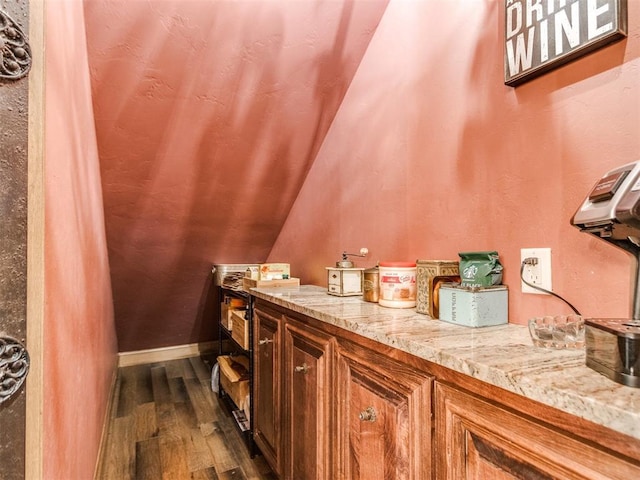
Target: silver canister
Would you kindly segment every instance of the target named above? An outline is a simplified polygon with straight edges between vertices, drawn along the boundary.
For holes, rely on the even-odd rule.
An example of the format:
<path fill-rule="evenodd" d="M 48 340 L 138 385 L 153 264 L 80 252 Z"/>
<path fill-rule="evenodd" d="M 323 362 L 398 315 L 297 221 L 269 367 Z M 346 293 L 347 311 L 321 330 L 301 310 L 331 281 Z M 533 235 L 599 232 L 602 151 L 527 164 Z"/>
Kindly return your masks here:
<path fill-rule="evenodd" d="M 363 273 L 363 299 L 368 302 L 378 303 L 379 299 L 379 293 L 380 289 L 379 284 L 379 270 L 377 266 L 373 268 L 365 269 Z"/>

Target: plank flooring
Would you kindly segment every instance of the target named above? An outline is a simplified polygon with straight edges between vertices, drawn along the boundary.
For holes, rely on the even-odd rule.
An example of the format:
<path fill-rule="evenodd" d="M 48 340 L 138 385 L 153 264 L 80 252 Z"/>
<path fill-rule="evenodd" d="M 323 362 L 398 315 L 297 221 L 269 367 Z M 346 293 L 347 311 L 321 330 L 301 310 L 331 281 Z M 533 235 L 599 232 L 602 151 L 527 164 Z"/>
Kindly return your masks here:
<path fill-rule="evenodd" d="M 210 371 L 215 358 L 203 356 L 120 368 L 114 389 L 107 438 L 96 476 L 96 480 L 180 480 L 184 479 L 207 480 L 273 480 L 277 478 L 271 471 L 261 455 L 257 455 L 252 459 L 231 415 L 211 389 Z"/>

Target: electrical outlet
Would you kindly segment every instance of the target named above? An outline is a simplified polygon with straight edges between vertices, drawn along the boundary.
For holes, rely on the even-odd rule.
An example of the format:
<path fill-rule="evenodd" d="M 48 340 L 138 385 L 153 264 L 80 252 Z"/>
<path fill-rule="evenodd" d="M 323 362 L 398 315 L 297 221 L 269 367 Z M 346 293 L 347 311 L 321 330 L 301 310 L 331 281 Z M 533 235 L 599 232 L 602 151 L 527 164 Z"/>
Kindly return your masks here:
<path fill-rule="evenodd" d="M 552 291 L 551 248 L 530 248 L 528 249 L 521 249 L 521 262 L 528 258 L 537 258 L 537 264 L 533 265 L 525 264 L 522 275 L 525 280 L 530 283 L 546 290 Z M 522 293 L 545 294 L 546 293 L 531 287 L 521 281 Z"/>

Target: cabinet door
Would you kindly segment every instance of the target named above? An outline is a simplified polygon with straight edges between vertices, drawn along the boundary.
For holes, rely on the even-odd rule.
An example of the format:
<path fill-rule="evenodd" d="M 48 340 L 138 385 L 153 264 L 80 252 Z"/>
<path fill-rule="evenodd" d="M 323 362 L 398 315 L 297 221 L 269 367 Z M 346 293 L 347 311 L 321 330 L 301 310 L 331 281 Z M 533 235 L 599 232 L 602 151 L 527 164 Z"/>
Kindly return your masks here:
<path fill-rule="evenodd" d="M 555 479 L 623 479 L 640 478 L 640 468 L 618 457 L 580 441 L 574 436 L 560 432 L 502 407 L 490 400 L 468 394 L 453 387 L 436 384 L 437 445 L 438 456 L 437 465 L 437 478 L 454 480 L 467 479 L 489 479 L 493 480 L 514 479 L 536 480 Z M 543 421 L 546 407 L 541 406 L 538 418 Z"/>
<path fill-rule="evenodd" d="M 282 443 L 281 430 L 281 339 L 281 319 L 275 312 L 271 314 L 257 308 L 254 312 L 254 388 L 253 403 L 254 417 L 253 421 L 254 431 L 254 440 L 275 473 L 280 475 L 282 471 L 282 462 L 281 447 Z"/>
<path fill-rule="evenodd" d="M 288 480 L 315 480 L 332 478 L 329 472 L 330 458 L 330 436 L 331 396 L 330 385 L 331 363 L 331 337 L 302 323 L 287 318 L 284 333 L 285 404 L 286 456 L 284 478 Z"/>
<path fill-rule="evenodd" d="M 409 366 L 352 343 L 338 340 L 337 347 L 337 376 L 336 380 L 338 449 L 339 457 L 335 478 L 346 479 L 377 480 L 430 479 L 432 470 L 432 452 L 431 448 L 432 426 L 431 397 L 433 379 Z"/>

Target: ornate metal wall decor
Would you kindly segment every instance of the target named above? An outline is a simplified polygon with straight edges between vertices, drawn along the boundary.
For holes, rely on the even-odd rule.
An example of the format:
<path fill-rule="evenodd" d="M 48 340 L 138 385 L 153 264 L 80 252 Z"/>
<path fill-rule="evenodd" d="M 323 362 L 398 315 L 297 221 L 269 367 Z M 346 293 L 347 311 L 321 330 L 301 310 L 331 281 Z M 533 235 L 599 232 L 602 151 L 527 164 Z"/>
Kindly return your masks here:
<path fill-rule="evenodd" d="M 4 79 L 15 80 L 21 78 L 27 74 L 31 65 L 31 50 L 25 35 L 19 25 L 14 21 L 4 12 L 0 10 L 0 79 Z"/>
<path fill-rule="evenodd" d="M 25 380 L 29 370 L 29 365 L 30 361 L 28 353 L 22 343 L 12 337 L 0 336 L 0 405 L 7 400 L 20 389 Z"/>

